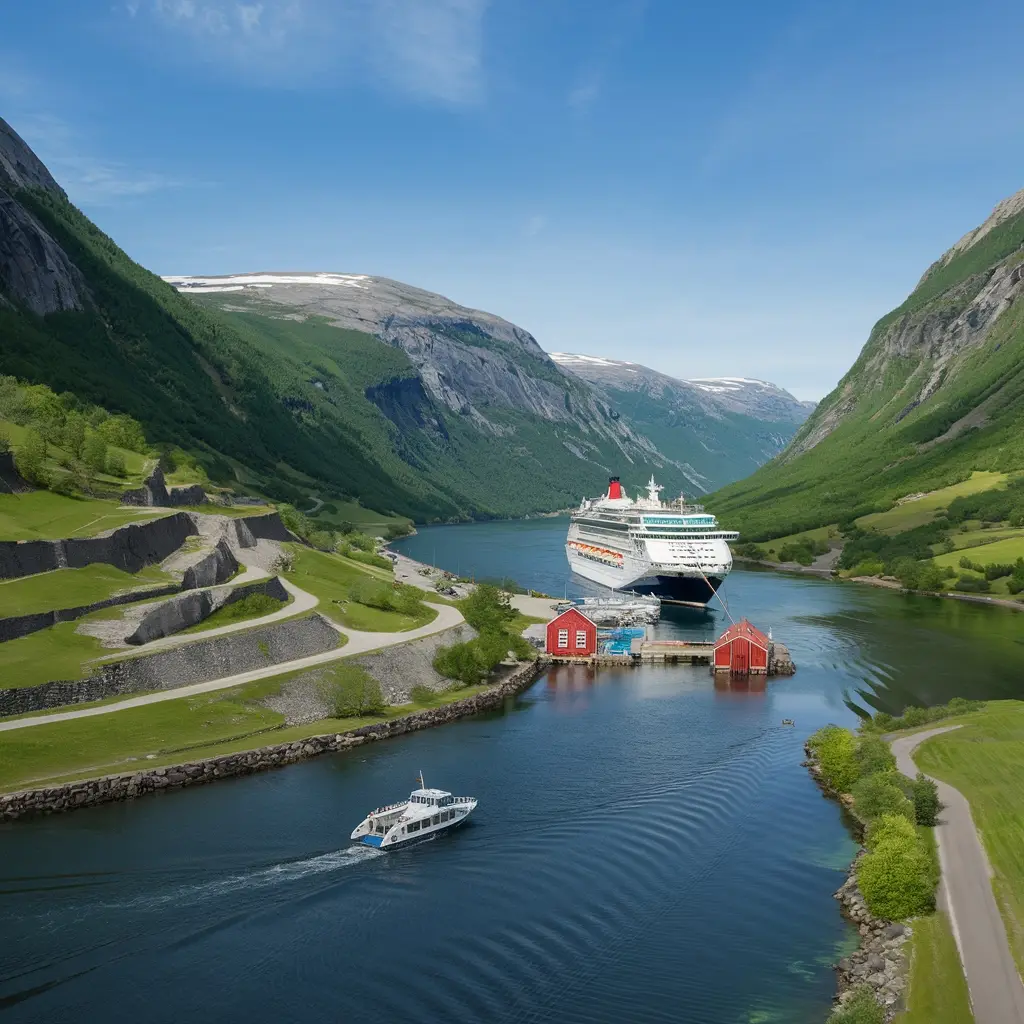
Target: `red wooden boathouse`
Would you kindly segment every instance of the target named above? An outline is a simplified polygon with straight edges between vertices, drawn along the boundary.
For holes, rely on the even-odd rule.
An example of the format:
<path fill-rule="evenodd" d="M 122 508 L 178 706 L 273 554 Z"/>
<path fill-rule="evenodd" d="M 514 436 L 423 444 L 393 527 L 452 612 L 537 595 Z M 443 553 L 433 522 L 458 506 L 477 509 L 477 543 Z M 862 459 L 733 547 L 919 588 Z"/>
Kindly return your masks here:
<path fill-rule="evenodd" d="M 745 618 L 732 625 L 719 637 L 714 646 L 713 667 L 715 672 L 729 672 L 738 674 L 757 673 L 767 673 L 771 640 Z"/>
<path fill-rule="evenodd" d="M 576 608 L 569 608 L 549 622 L 546 629 L 546 653 L 553 656 L 564 657 L 594 657 L 597 652 L 597 625 Z"/>

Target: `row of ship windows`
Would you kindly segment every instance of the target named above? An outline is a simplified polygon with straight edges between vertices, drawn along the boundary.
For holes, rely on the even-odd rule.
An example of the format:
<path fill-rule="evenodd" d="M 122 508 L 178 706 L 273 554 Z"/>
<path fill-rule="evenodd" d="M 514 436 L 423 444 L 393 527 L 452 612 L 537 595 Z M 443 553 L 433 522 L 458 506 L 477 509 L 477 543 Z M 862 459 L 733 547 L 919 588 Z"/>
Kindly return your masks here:
<path fill-rule="evenodd" d="M 428 827 L 432 825 L 436 825 L 452 819 L 456 816 L 455 810 L 447 810 L 435 815 L 431 818 L 425 818 L 419 821 L 413 821 L 406 827 L 406 831 L 411 833 Z"/>

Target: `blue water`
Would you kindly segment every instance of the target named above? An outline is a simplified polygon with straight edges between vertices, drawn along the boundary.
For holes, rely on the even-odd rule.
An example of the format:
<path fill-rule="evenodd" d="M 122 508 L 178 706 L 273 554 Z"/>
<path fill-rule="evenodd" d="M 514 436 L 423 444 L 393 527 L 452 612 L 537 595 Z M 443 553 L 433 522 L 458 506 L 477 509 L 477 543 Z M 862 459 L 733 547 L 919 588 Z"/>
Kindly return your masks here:
<path fill-rule="evenodd" d="M 804 737 L 827 721 L 853 722 L 847 702 L 1020 688 L 1024 675 L 1018 625 L 994 611 L 903 599 L 889 593 L 767 573 L 735 572 L 727 582 L 729 604 L 788 643 L 800 668 L 793 678 L 730 684 L 695 666 L 592 671 L 578 666 L 555 669 L 500 712 L 260 775 L 54 817 L 0 826 L 0 1012 L 5 1022 L 314 1022 L 365 1019 L 392 1022 L 684 1022 L 690 1024 L 822 1024 L 835 988 L 831 965 L 852 938 L 832 899 L 854 850 L 836 805 L 822 797 L 800 764 Z M 409 793 L 421 768 L 429 783 L 479 797 L 473 821 L 453 834 L 394 854 L 349 845 L 347 835 L 368 809 Z M 404 542 L 407 550 L 435 546 L 442 565 L 443 536 L 473 555 L 482 576 L 514 567 L 522 582 L 557 590 L 559 567 L 542 553 L 561 544 L 548 521 L 467 527 L 464 544 L 444 527 Z M 723 612 L 672 609 L 660 629 L 665 636 L 708 637 L 722 626 Z"/>

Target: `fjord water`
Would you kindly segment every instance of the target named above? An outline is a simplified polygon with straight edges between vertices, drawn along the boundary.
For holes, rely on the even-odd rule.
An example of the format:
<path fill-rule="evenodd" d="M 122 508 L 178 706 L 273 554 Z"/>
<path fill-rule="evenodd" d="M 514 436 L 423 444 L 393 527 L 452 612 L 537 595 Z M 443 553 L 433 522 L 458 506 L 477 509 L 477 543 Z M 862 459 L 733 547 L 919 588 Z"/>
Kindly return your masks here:
<path fill-rule="evenodd" d="M 853 722 L 847 701 L 946 700 L 950 695 L 1020 696 L 1024 651 L 1012 612 L 917 599 L 805 578 L 736 571 L 725 586 L 729 605 L 789 643 L 799 668 L 795 677 L 744 686 L 713 682 L 706 669 L 675 667 L 590 671 L 579 667 L 555 669 L 504 711 L 253 777 L 0 828 L 0 1008 L 6 1021 L 324 1020 L 570 1022 L 673 1021 L 691 1024 L 821 1024 L 834 990 L 832 964 L 852 938 L 832 899 L 854 850 L 836 805 L 822 798 L 800 763 L 805 735 L 827 721 Z M 401 544 L 408 553 L 483 576 L 511 575 L 528 585 L 562 593 L 564 520 L 424 530 Z M 369 808 L 408 793 L 421 767 L 428 782 L 481 798 L 474 822 L 455 834 L 392 855 L 348 846 L 347 834 Z M 664 636 L 712 636 L 725 615 L 717 608 L 705 612 L 671 609 L 659 629 Z"/>

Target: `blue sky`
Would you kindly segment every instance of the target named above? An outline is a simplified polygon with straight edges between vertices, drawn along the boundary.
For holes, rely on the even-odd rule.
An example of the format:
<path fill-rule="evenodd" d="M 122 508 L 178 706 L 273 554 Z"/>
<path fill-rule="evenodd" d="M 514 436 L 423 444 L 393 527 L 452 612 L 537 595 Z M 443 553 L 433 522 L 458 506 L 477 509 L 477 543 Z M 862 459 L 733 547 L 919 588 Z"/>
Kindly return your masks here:
<path fill-rule="evenodd" d="M 631 359 L 680 376 L 741 375 L 768 378 L 803 398 L 822 398 L 852 363 L 875 319 L 900 302 L 930 262 L 1024 182 L 1021 40 L 1024 6 L 1007 2 L 931 0 L 694 3 L 681 0 L 68 0 L 7 1 L 0 34 L 0 113 L 28 140 L 82 208 L 130 254 L 157 273 L 220 273 L 273 269 L 316 269 L 388 275 L 504 316 L 531 331 L 544 348 Z"/>

